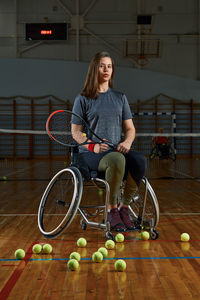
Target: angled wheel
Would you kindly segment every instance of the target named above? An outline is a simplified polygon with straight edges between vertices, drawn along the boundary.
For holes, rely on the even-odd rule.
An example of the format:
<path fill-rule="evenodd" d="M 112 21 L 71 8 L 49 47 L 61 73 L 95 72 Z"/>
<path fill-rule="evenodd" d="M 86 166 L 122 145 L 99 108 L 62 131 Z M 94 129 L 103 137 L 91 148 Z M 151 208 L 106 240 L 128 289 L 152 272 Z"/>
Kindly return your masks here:
<path fill-rule="evenodd" d="M 82 196 L 83 184 L 82 180 L 82 176 L 80 172 L 76 167 L 70 167 L 59 171 L 52 179 L 49 183 L 43 195 L 39 206 L 38 213 L 38 225 L 41 232 L 45 237 L 49 238 L 53 238 L 59 234 L 70 225 L 73 219 L 76 214 Z"/>
<path fill-rule="evenodd" d="M 157 226 L 159 219 L 159 207 L 158 203 L 157 198 L 150 184 L 147 180 L 146 178 L 143 178 L 140 185 L 138 193 L 134 196 L 129 206 L 129 209 L 133 217 L 136 226 L 142 225 L 143 226 L 148 229 L 149 225 L 153 228 Z M 145 194 L 146 196 L 146 205 L 143 212 Z"/>

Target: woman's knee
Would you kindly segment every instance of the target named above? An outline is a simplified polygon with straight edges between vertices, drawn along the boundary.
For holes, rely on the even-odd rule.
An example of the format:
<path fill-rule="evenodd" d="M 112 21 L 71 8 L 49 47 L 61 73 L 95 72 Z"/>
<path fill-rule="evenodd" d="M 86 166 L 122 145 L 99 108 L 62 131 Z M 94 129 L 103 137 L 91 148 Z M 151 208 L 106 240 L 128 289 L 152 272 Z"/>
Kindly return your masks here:
<path fill-rule="evenodd" d="M 124 173 L 125 169 L 126 160 L 125 159 L 124 155 L 118 152 L 111 152 L 103 157 L 99 164 L 99 171 L 104 171 L 108 168 L 110 168 L 116 171 L 119 171 Z"/>
<path fill-rule="evenodd" d="M 142 153 L 134 151 L 130 151 L 126 156 L 127 165 L 128 164 L 129 164 L 133 166 L 133 165 L 138 168 L 142 170 L 146 170 L 147 164 L 147 160 L 146 158 Z"/>

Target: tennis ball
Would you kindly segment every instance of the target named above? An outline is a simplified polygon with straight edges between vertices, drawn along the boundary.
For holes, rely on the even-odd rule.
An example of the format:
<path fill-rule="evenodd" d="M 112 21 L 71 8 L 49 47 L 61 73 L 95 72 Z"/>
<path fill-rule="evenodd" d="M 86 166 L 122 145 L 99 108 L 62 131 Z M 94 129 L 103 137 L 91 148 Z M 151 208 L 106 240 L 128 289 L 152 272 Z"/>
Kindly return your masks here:
<path fill-rule="evenodd" d="M 126 262 L 124 260 L 120 259 L 118 259 L 115 263 L 115 270 L 118 271 L 122 272 L 123 271 L 126 269 Z"/>
<path fill-rule="evenodd" d="M 108 253 L 107 249 L 105 247 L 101 247 L 98 249 L 98 253 L 99 251 L 103 256 L 103 258 L 107 257 Z"/>
<path fill-rule="evenodd" d="M 78 269 L 79 267 L 79 262 L 75 259 L 70 259 L 67 264 L 68 269 L 73 271 Z"/>
<path fill-rule="evenodd" d="M 77 246 L 80 247 L 85 247 L 87 244 L 87 242 L 85 238 L 79 238 L 77 241 Z"/>
<path fill-rule="evenodd" d="M 115 245 L 115 242 L 112 240 L 107 240 L 105 243 L 105 247 L 108 249 L 114 249 Z"/>
<path fill-rule="evenodd" d="M 188 233 L 182 233 L 181 236 L 181 241 L 186 242 L 188 242 L 190 239 L 190 237 Z"/>
<path fill-rule="evenodd" d="M 97 252 L 93 253 L 92 258 L 93 261 L 98 263 L 101 262 L 102 262 L 103 258 L 102 252 L 101 254 L 98 250 Z"/>
<path fill-rule="evenodd" d="M 50 244 L 47 244 L 43 245 L 42 249 L 44 252 L 45 253 L 50 254 L 51 253 L 53 249 L 51 245 Z"/>
<path fill-rule="evenodd" d="M 123 242 L 124 240 L 124 235 L 120 233 L 118 233 L 115 237 L 115 241 L 118 242 Z"/>
<path fill-rule="evenodd" d="M 43 247 L 39 244 L 34 244 L 36 245 L 33 245 L 32 249 L 33 253 L 38 254 L 41 252 L 42 248 Z"/>
<path fill-rule="evenodd" d="M 8 177 L 4 176 L 1 178 L 6 181 L 8 179 L 6 178 Z"/>
<path fill-rule="evenodd" d="M 69 258 L 72 259 L 77 259 L 75 260 L 80 261 L 80 254 L 77 252 L 73 252 L 71 253 Z"/>
<path fill-rule="evenodd" d="M 144 230 L 141 234 L 141 239 L 144 240 L 148 240 L 150 237 L 149 232 L 145 231 Z"/>
<path fill-rule="evenodd" d="M 23 259 L 25 256 L 25 251 L 22 249 L 18 249 L 15 251 L 15 255 L 16 259 Z"/>
<path fill-rule="evenodd" d="M 101 196 L 103 195 L 103 190 L 102 189 L 98 189 L 98 193 L 100 197 Z"/>

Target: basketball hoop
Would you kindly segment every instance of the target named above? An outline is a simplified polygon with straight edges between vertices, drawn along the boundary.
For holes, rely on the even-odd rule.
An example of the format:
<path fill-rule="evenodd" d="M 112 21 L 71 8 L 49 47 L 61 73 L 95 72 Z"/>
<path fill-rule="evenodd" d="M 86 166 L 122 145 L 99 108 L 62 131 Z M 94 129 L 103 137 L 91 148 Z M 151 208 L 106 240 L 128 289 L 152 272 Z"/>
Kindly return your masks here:
<path fill-rule="evenodd" d="M 146 66 L 149 62 L 149 60 L 143 55 L 139 55 L 136 60 L 136 63 L 141 67 L 142 67 Z"/>

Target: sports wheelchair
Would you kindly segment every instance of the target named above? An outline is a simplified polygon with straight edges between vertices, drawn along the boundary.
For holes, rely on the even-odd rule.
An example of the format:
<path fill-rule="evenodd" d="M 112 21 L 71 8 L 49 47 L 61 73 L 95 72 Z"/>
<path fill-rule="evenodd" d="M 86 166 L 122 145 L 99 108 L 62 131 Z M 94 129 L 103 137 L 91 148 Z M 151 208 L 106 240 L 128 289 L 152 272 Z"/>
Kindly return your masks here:
<path fill-rule="evenodd" d="M 158 157 L 160 159 L 172 159 L 174 162 L 176 159 L 175 151 L 171 145 L 172 144 L 158 144 L 153 147 L 149 156 L 150 161 L 151 161 L 156 157 Z"/>
<path fill-rule="evenodd" d="M 94 228 L 103 230 L 106 239 L 115 239 L 110 229 L 110 224 L 107 220 L 107 213 L 108 209 L 110 188 L 108 183 L 105 179 L 103 174 L 96 172 L 88 172 L 80 160 L 78 154 L 78 148 L 73 148 L 71 154 L 71 164 L 70 166 L 59 171 L 50 181 L 45 190 L 41 199 L 38 211 L 38 226 L 42 234 L 47 238 L 53 238 L 59 235 L 63 230 L 67 229 L 72 222 L 75 216 L 79 213 L 81 217 L 80 223 L 83 230 L 85 230 L 88 226 Z M 158 239 L 158 233 L 155 229 L 159 220 L 159 207 L 157 199 L 153 189 L 147 179 L 144 176 L 137 193 L 132 199 L 129 208 L 130 216 L 134 223 L 136 231 L 149 230 L 151 239 Z M 87 206 L 81 205 L 81 201 L 84 188 L 92 186 L 98 188 L 99 191 L 104 191 L 105 195 L 105 204 L 96 206 L 97 205 L 91 205 Z M 101 213 L 102 215 L 102 222 L 97 222 L 91 219 Z M 123 189 L 124 183 L 122 183 L 121 188 L 118 195 L 119 201 L 123 194 Z M 88 209 L 93 209 L 96 211 L 92 214 L 88 213 Z"/>

